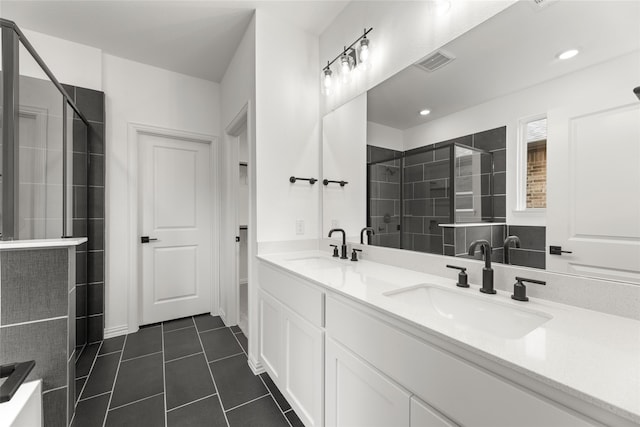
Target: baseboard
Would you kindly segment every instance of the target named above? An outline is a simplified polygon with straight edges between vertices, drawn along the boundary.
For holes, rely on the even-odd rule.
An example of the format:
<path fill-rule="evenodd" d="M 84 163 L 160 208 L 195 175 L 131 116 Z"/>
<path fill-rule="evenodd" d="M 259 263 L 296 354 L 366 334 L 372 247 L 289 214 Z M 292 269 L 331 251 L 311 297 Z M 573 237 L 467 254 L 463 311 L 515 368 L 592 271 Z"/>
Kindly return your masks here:
<path fill-rule="evenodd" d="M 105 339 L 114 337 L 128 334 L 130 332 L 128 326 L 126 325 L 122 325 L 113 327 L 107 328 L 105 328 L 104 333 L 104 337 Z"/>
<path fill-rule="evenodd" d="M 248 359 L 248 364 L 254 375 L 258 375 L 265 372 L 265 369 L 263 365 L 258 361 L 254 361 L 250 356 Z"/>

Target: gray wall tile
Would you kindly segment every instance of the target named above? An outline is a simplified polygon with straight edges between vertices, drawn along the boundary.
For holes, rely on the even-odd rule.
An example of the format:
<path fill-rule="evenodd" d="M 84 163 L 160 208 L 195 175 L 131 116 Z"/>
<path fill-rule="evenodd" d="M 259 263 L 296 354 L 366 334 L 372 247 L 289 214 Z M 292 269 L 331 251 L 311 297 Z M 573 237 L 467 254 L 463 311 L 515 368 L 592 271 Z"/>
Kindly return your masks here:
<path fill-rule="evenodd" d="M 0 341 L 2 345 L 0 349 L 0 364 L 12 363 L 18 361 L 35 360 L 36 366 L 29 376 L 28 380 L 43 378 L 43 391 L 65 386 L 67 381 L 67 318 L 51 320 L 0 328 Z"/>
<path fill-rule="evenodd" d="M 64 388 L 56 390 L 43 394 L 43 409 L 44 427 L 67 427 L 67 389 L 65 386 Z"/>
<path fill-rule="evenodd" d="M 2 325 L 25 322 L 67 315 L 68 297 L 69 263 L 68 265 L 69 251 L 65 248 L 55 249 L 21 250 L 0 252 L 0 262 L 2 266 L 0 274 L 1 296 L 0 321 Z"/>

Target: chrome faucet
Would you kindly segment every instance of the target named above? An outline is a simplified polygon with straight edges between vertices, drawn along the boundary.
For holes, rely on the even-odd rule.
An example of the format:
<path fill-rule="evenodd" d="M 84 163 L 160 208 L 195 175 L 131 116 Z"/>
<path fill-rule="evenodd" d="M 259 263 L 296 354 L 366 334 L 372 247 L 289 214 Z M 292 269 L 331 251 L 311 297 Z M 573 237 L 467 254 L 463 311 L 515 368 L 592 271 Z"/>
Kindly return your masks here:
<path fill-rule="evenodd" d="M 331 229 L 328 234 L 329 239 L 330 238 L 334 232 L 341 232 L 342 234 L 342 239 L 341 254 L 340 259 L 348 259 L 347 254 L 346 238 L 346 234 L 344 230 L 339 228 L 334 228 L 336 229 Z"/>
<path fill-rule="evenodd" d="M 519 237 L 513 235 L 507 237 L 504 242 L 503 249 L 504 247 L 503 255 L 504 253 L 504 264 L 510 264 L 510 252 L 511 242 L 513 242 L 515 248 L 520 248 L 521 246 Z"/>
<path fill-rule="evenodd" d="M 375 232 L 373 228 L 371 227 L 366 227 L 362 229 L 360 235 L 360 244 L 364 244 L 364 236 L 365 232 L 367 233 L 368 237 L 368 242 L 370 245 L 370 240 L 372 235 L 375 235 Z"/>
<path fill-rule="evenodd" d="M 479 292 L 490 294 L 495 294 L 496 292 L 494 289 L 494 279 L 493 270 L 491 267 L 491 255 L 492 249 L 490 243 L 486 240 L 477 240 L 472 242 L 469 248 L 468 254 L 472 257 L 475 253 L 475 249 L 477 245 L 481 245 L 482 252 L 485 262 L 485 266 L 483 270 L 482 286 Z"/>

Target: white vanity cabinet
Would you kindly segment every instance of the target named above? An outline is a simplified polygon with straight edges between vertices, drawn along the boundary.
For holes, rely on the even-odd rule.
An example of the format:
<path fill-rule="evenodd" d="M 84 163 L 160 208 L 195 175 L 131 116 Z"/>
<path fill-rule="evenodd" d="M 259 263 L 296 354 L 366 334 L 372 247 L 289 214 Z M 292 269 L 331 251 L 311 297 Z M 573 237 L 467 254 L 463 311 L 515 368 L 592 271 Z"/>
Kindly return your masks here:
<path fill-rule="evenodd" d="M 396 422 L 385 424 L 397 426 L 449 426 L 453 425 L 523 427 L 555 426 L 562 427 L 599 425 L 594 421 L 499 377 L 395 326 L 383 315 L 378 316 L 363 306 L 339 297 L 328 296 L 326 306 L 327 359 L 326 391 L 327 426 L 350 427 L 374 425 L 372 419 L 382 419 L 384 410 L 394 411 Z M 355 411 L 373 412 L 370 419 L 368 414 L 362 414 L 362 420 L 351 413 Z"/>
<path fill-rule="evenodd" d="M 329 338 L 326 343 L 326 426 L 401 427 L 410 427 L 410 393 L 383 375 L 353 353 Z"/>
<path fill-rule="evenodd" d="M 261 263 L 259 268 L 260 286 L 258 300 L 260 325 L 259 334 L 259 351 L 261 360 L 266 370 L 287 400 L 307 427 L 320 427 L 324 425 L 324 336 L 323 323 L 324 293 L 317 287 L 301 279 Z"/>
<path fill-rule="evenodd" d="M 454 422 L 448 419 L 433 408 L 421 400 L 414 396 L 411 398 L 410 415 L 410 427 L 459 427 Z"/>

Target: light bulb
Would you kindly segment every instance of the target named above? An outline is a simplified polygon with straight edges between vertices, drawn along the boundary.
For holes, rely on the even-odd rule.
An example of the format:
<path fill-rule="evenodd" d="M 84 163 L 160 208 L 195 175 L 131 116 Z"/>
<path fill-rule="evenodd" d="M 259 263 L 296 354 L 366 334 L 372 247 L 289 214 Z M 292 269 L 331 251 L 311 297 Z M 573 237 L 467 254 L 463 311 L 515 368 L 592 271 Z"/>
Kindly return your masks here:
<path fill-rule="evenodd" d="M 349 74 L 351 68 L 350 64 L 349 57 L 345 52 L 341 57 L 341 71 L 343 75 L 348 75 L 348 72 Z"/>
<path fill-rule="evenodd" d="M 325 68 L 324 71 L 324 80 L 323 82 L 326 89 L 330 88 L 332 84 L 332 72 L 329 68 Z"/>
<path fill-rule="evenodd" d="M 572 58 L 576 56 L 579 52 L 577 49 L 570 49 L 559 54 L 558 57 L 559 59 L 563 60 Z"/>
<path fill-rule="evenodd" d="M 360 61 L 363 63 L 367 62 L 367 60 L 369 56 L 369 40 L 365 37 L 361 40 L 360 45 Z"/>
<path fill-rule="evenodd" d="M 419 113 L 421 116 L 425 116 L 429 115 L 431 111 L 428 109 L 424 109 L 419 112 Z"/>

